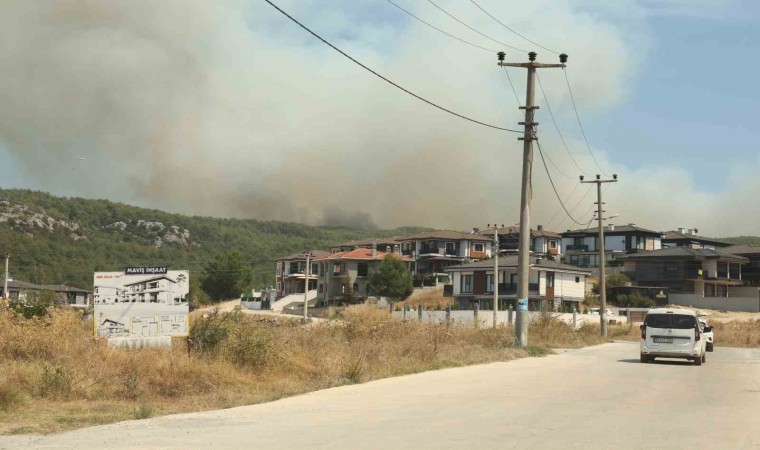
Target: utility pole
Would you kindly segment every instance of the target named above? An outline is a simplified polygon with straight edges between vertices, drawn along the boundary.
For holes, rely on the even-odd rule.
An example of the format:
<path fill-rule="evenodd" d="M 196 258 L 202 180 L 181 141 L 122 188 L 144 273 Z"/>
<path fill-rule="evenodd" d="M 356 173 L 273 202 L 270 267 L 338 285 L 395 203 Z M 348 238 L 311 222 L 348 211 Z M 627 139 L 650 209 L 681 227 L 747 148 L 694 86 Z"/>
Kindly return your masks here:
<path fill-rule="evenodd" d="M 493 329 L 497 328 L 498 301 L 499 289 L 499 248 L 498 225 L 494 223 L 494 250 L 493 248 L 494 256 L 494 273 L 492 277 L 493 289 Z"/>
<path fill-rule="evenodd" d="M 3 296 L 4 300 L 9 298 L 8 288 L 9 268 L 9 261 L 10 255 L 6 253 L 5 264 L 4 279 Z"/>
<path fill-rule="evenodd" d="M 528 326 L 529 320 L 528 307 L 530 266 L 529 268 L 530 220 L 530 206 L 532 194 L 532 168 L 533 156 L 532 141 L 536 139 L 535 128 L 538 123 L 534 121 L 534 111 L 540 107 L 534 105 L 536 68 L 564 68 L 567 61 L 567 55 L 563 53 L 560 57 L 560 64 L 547 64 L 535 62 L 537 54 L 533 52 L 528 53 L 529 63 L 504 63 L 505 53 L 499 51 L 498 56 L 499 61 L 498 65 L 504 67 L 518 67 L 527 69 L 527 88 L 525 106 L 518 107 L 525 110 L 525 121 L 518 124 L 524 125 L 524 135 L 518 139 L 524 141 L 522 177 L 520 223 L 518 253 L 518 276 L 517 309 L 515 332 L 517 346 L 525 348 L 528 344 Z"/>
<path fill-rule="evenodd" d="M 597 183 L 597 193 L 598 197 L 597 204 L 598 240 L 597 244 L 599 257 L 599 274 L 600 308 L 600 322 L 601 336 L 607 338 L 606 307 L 606 259 L 605 250 L 603 206 L 601 186 L 604 183 L 608 183 L 617 182 L 617 174 L 613 174 L 613 179 L 603 180 L 598 173 L 595 180 L 584 181 L 584 176 L 580 176 L 581 183 Z"/>
<path fill-rule="evenodd" d="M 304 300 L 303 319 L 305 324 L 308 320 L 308 293 L 309 289 L 310 267 L 310 256 L 311 256 L 310 252 L 305 252 L 306 260 L 306 265 L 304 273 L 305 273 Z"/>

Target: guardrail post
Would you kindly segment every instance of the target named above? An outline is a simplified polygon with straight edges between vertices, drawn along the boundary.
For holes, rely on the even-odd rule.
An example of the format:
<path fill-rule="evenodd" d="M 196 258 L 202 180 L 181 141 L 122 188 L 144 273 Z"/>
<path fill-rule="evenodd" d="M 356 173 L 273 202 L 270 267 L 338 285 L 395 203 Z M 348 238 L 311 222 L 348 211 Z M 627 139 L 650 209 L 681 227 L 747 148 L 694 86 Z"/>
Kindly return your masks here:
<path fill-rule="evenodd" d="M 474 324 L 475 328 L 479 328 L 479 317 L 478 319 L 479 311 L 479 303 L 476 303 L 474 306 Z"/>
<path fill-rule="evenodd" d="M 513 324 L 513 306 L 510 304 L 508 308 L 508 324 L 511 325 Z"/>
<path fill-rule="evenodd" d="M 573 307 L 572 316 L 573 323 L 573 327 L 574 329 L 577 328 L 577 308 Z"/>
<path fill-rule="evenodd" d="M 447 304 L 445 309 L 446 313 L 446 321 L 447 327 L 450 326 L 451 318 L 451 304 Z"/>
<path fill-rule="evenodd" d="M 417 308 L 418 318 L 419 321 L 422 321 L 422 319 L 424 307 L 421 303 Z"/>

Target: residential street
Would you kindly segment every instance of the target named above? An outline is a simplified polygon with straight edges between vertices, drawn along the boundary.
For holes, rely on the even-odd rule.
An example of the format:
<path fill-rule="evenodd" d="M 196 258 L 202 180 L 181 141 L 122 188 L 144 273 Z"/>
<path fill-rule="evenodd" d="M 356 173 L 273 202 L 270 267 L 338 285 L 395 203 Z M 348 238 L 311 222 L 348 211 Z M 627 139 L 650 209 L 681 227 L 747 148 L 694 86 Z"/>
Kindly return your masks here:
<path fill-rule="evenodd" d="M 178 415 L 97 427 L 44 437 L 0 436 L 0 448 L 275 448 L 326 448 L 359 449 L 433 448 L 440 449 L 487 448 L 633 448 L 760 449 L 760 349 L 716 348 L 701 368 L 680 361 L 640 364 L 637 343 L 614 343 L 579 350 L 563 351 L 553 356 L 432 372 L 323 391 L 270 403 L 219 411 Z"/>

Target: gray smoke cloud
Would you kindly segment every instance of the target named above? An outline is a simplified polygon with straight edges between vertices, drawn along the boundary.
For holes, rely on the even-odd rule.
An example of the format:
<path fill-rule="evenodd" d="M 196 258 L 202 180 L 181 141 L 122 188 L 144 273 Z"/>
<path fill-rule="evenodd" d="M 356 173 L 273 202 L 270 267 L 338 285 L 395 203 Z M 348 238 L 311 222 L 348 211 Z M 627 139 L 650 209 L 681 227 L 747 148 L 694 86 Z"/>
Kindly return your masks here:
<path fill-rule="evenodd" d="M 137 0 L 118 2 L 95 0 L 5 0 L 0 7 L 0 139 L 26 176 L 42 189 L 134 202 L 147 206 L 194 214 L 286 220 L 315 224 L 391 227 L 402 225 L 463 228 L 496 222 L 513 223 L 518 220 L 521 145 L 514 134 L 484 129 L 431 108 L 376 79 L 303 32 L 263 2 L 182 0 Z M 521 119 L 503 74 L 495 66 L 495 56 L 454 42 L 412 21 L 394 19 L 392 6 L 376 1 L 329 2 L 282 0 L 280 4 L 360 60 L 424 96 L 481 120 L 509 126 Z M 605 14 L 590 14 L 565 1 L 513 1 L 489 4 L 494 13 L 535 32 L 536 40 L 562 44 L 570 55 L 578 105 L 591 118 L 624 100 L 632 78 L 642 65 L 649 46 L 646 2 L 596 6 Z M 714 234 L 750 232 L 760 212 L 744 195 L 760 186 L 736 185 L 723 194 L 702 194 L 689 174 L 677 168 L 633 171 L 608 160 L 605 149 L 594 149 L 601 165 L 626 180 L 606 195 L 627 221 L 653 227 L 695 226 Z M 548 223 L 559 229 L 577 227 L 560 215 L 550 222 L 558 207 L 537 155 L 534 170 L 534 223 Z M 555 180 L 564 197 L 574 188 L 576 175 L 544 115 L 541 126 L 548 134 L 542 141 L 554 163 L 574 176 Z M 541 79 L 563 124 L 573 120 L 561 73 L 545 72 Z M 441 3 L 474 25 L 519 45 L 478 11 L 454 0 Z M 446 29 L 482 42 L 420 4 L 403 3 Z M 581 141 L 568 138 L 579 164 L 593 174 L 594 166 Z M 569 203 L 581 202 L 576 214 L 588 221 L 593 197 L 580 198 L 585 189 L 577 188 Z M 524 93 L 524 73 L 514 72 L 517 90 Z M 524 59 L 524 55 L 510 51 L 509 58 Z M 681 8 L 684 2 L 671 0 L 672 8 Z M 547 23 L 562 23 L 561 27 L 541 27 Z M 673 195 L 662 198 L 665 185 Z M 539 58 L 555 59 L 545 51 Z M 595 63 L 613 59 L 617 64 Z"/>

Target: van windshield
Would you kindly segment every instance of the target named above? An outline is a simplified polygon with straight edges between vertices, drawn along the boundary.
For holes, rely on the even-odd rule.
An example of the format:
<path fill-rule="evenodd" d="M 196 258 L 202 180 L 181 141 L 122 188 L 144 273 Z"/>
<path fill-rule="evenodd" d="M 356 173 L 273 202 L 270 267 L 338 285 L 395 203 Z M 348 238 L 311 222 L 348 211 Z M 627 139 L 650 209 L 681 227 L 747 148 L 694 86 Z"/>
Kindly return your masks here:
<path fill-rule="evenodd" d="M 691 329 L 696 327 L 696 321 L 694 317 L 686 315 L 676 314 L 647 314 L 645 321 L 646 327 L 659 328 L 684 329 Z"/>

